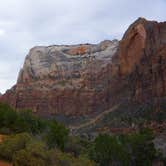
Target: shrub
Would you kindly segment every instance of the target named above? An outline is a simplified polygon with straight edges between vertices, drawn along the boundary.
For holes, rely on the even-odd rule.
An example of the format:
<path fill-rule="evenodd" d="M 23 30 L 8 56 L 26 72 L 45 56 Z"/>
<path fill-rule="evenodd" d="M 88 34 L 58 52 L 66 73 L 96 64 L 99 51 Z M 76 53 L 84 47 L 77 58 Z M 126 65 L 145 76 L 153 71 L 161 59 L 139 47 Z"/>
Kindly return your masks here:
<path fill-rule="evenodd" d="M 49 125 L 49 130 L 46 136 L 46 141 L 48 145 L 50 148 L 57 147 L 61 149 L 62 150 L 64 150 L 65 143 L 67 142 L 68 136 L 69 131 L 61 124 L 59 124 L 55 121 L 51 121 Z"/>
<path fill-rule="evenodd" d="M 13 124 L 17 118 L 17 113 L 9 106 L 5 104 L 0 103 L 0 124 L 1 128 L 3 127 L 11 129 L 13 126 Z"/>
<path fill-rule="evenodd" d="M 14 136 L 11 136 L 3 141 L 0 145 L 0 158 L 11 161 L 14 153 L 20 150 L 25 148 L 27 143 L 31 140 L 31 136 L 30 135 L 26 133 L 21 133 L 23 134 L 18 134 Z"/>
<path fill-rule="evenodd" d="M 108 166 L 116 163 L 117 164 L 122 164 L 123 162 L 123 165 L 128 165 L 129 160 L 129 156 L 126 150 L 120 142 L 114 137 L 112 137 L 106 134 L 102 135 L 99 135 L 95 140 L 93 145 L 90 150 L 89 155 L 91 159 L 98 163 L 102 166 Z"/>
<path fill-rule="evenodd" d="M 49 160 L 50 162 L 49 157 L 46 145 L 42 142 L 38 142 L 34 140 L 27 144 L 27 146 L 23 149 L 21 150 L 16 152 L 13 157 L 13 166 L 45 166 L 50 165 Z"/>
<path fill-rule="evenodd" d="M 45 144 L 41 142 L 40 142 L 33 141 L 28 144 L 27 144 L 26 148 L 16 152 L 14 155 L 13 160 L 13 166 L 53 166 L 57 165 L 58 166 L 65 166 L 63 165 L 70 166 L 94 166 L 94 162 L 93 162 L 86 158 L 82 157 L 76 158 L 74 157 L 70 154 L 64 153 L 57 149 L 48 150 Z"/>
<path fill-rule="evenodd" d="M 64 153 L 58 150 L 52 150 L 54 151 L 50 151 L 51 157 L 52 158 L 51 162 L 53 165 L 62 166 L 95 166 L 95 163 L 87 158 L 83 157 L 80 157 L 76 158 L 70 154 Z"/>
<path fill-rule="evenodd" d="M 153 143 L 154 136 L 152 131 L 148 129 L 142 129 L 138 132 L 126 135 L 114 136 L 110 136 L 105 134 L 103 135 L 99 135 L 95 140 L 92 147 L 90 148 L 89 153 L 89 157 L 96 162 L 101 166 L 118 165 L 132 165 L 141 166 L 139 165 L 146 166 L 151 166 L 154 159 L 160 158 L 159 154 L 156 150 Z"/>
<path fill-rule="evenodd" d="M 17 115 L 19 115 L 15 122 L 15 126 L 18 128 L 15 130 L 22 131 L 20 132 L 24 131 L 29 132 L 34 134 L 38 134 L 42 132 L 46 127 L 46 121 L 43 120 L 38 117 L 34 116 L 30 110 L 23 110 Z"/>
<path fill-rule="evenodd" d="M 157 152 L 152 141 L 153 139 L 153 135 L 151 131 L 149 130 L 143 130 L 139 132 L 141 133 L 136 133 L 128 135 L 127 138 L 127 143 L 131 150 L 131 155 L 136 166 L 138 165 L 147 166 L 151 166 L 153 161 L 157 156 Z"/>
<path fill-rule="evenodd" d="M 0 102 L 0 132 L 2 133 L 9 134 L 14 133 L 27 132 L 35 134 L 39 134 L 40 133 L 45 129 L 47 125 L 46 126 L 46 121 L 39 118 L 33 115 L 31 111 L 29 110 L 23 110 L 19 112 L 17 112 L 14 110 L 9 106 L 5 104 L 1 104 Z"/>
<path fill-rule="evenodd" d="M 79 157 L 78 156 L 83 154 L 85 155 L 87 154 L 87 150 L 88 148 L 91 144 L 92 143 L 84 138 L 85 139 L 83 139 L 77 136 L 70 136 L 67 141 L 65 145 L 64 151 L 68 153 L 70 153 L 74 155 L 75 157 Z"/>

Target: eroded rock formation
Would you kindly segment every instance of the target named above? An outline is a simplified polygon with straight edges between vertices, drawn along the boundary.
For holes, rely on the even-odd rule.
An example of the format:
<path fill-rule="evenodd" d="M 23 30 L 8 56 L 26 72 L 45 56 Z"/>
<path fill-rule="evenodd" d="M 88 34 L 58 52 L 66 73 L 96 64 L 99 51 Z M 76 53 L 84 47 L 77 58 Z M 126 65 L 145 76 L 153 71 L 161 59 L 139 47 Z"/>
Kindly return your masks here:
<path fill-rule="evenodd" d="M 106 75 L 98 75 L 98 73 L 102 72 L 111 61 L 112 57 L 117 50 L 118 44 L 118 40 L 112 41 L 104 41 L 98 44 L 86 44 L 66 46 L 65 45 L 61 46 L 56 45 L 47 47 L 36 47 L 32 48 L 27 56 L 23 67 L 20 72 L 18 79 L 17 84 L 3 96 L 1 100 L 7 101 L 14 107 L 19 109 L 26 108 L 30 108 L 35 112 L 41 115 L 48 116 L 53 114 L 78 115 L 83 115 L 102 110 L 106 109 L 108 106 L 106 98 L 107 88 L 107 79 Z"/>
<path fill-rule="evenodd" d="M 135 23 L 130 26 L 120 43 L 118 52 L 116 58 L 118 62 L 118 72 L 114 75 L 118 75 L 119 79 L 128 81 L 124 84 L 126 84 L 127 91 L 131 93 L 130 97 L 137 101 L 144 102 L 149 101 L 154 102 L 158 102 L 164 98 L 166 94 L 166 35 L 166 23 L 160 23 L 153 21 L 148 21 L 140 17 Z M 153 103 L 156 104 L 158 103 Z"/>
<path fill-rule="evenodd" d="M 165 99 L 166 93 L 166 23 L 160 23 L 153 21 L 148 21 L 142 18 L 138 18 L 128 29 L 120 42 L 116 41 L 104 41 L 98 44 L 88 44 L 65 46 L 66 45 L 61 46 L 37 47 L 32 48 L 26 58 L 23 68 L 20 72 L 17 83 L 13 88 L 0 98 L 0 100 L 8 103 L 17 109 L 28 108 L 41 115 L 52 115 L 56 114 L 73 115 L 75 116 L 92 114 L 107 109 L 112 105 L 123 102 L 132 102 L 134 101 L 142 103 L 149 102 L 159 107 L 161 101 Z"/>

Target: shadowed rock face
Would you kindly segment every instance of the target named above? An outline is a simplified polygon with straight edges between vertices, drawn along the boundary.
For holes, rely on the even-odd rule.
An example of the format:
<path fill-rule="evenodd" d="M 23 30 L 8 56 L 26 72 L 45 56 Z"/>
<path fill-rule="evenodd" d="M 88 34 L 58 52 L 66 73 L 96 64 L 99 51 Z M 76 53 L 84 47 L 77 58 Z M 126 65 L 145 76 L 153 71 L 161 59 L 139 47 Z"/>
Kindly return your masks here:
<path fill-rule="evenodd" d="M 93 114 L 108 109 L 112 105 L 124 102 L 137 102 L 144 103 L 149 102 L 159 107 L 161 100 L 164 100 L 166 93 L 166 23 L 158 23 L 154 21 L 148 21 L 142 18 L 138 18 L 128 29 L 120 42 L 116 41 L 104 41 L 96 45 L 88 44 L 65 46 L 34 47 L 30 51 L 25 60 L 24 66 L 19 75 L 17 84 L 4 95 L 0 98 L 1 101 L 7 102 L 16 108 L 20 109 L 25 108 L 29 108 L 40 115 L 47 116 L 56 114 L 73 115 L 75 116 Z"/>

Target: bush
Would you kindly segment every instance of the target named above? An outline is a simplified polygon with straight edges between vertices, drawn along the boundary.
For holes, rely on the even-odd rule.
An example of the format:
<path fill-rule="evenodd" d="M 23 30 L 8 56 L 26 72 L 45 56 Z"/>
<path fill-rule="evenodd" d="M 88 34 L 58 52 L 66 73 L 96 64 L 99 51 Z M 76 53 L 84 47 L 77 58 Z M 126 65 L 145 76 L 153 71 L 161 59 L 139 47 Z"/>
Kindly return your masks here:
<path fill-rule="evenodd" d="M 5 104 L 0 103 L 0 125 L 2 129 L 2 127 L 6 128 L 11 129 L 13 128 L 13 125 L 15 121 L 17 118 L 17 113 L 9 106 Z"/>
<path fill-rule="evenodd" d="M 18 117 L 15 122 L 14 126 L 16 126 L 16 131 L 22 132 L 24 131 L 29 132 L 34 134 L 38 134 L 42 132 L 46 127 L 46 121 L 41 119 L 38 117 L 34 116 L 30 110 L 22 110 L 18 115 Z"/>
<path fill-rule="evenodd" d="M 51 121 L 49 124 L 49 128 L 48 128 L 49 130 L 46 136 L 46 141 L 48 146 L 51 148 L 57 147 L 61 149 L 62 150 L 64 150 L 65 143 L 67 142 L 68 136 L 69 131 L 61 124 L 59 124 L 55 121 Z"/>
<path fill-rule="evenodd" d="M 0 145 L 0 158 L 11 161 L 14 153 L 20 150 L 25 148 L 27 143 L 31 140 L 31 136 L 30 135 L 26 133 L 21 133 L 23 134 L 18 134 L 14 136 L 11 136 L 3 141 Z"/>
<path fill-rule="evenodd" d="M 40 133 L 47 127 L 47 123 L 46 120 L 43 120 L 38 117 L 34 116 L 30 110 L 22 110 L 19 112 L 17 112 L 14 110 L 9 106 L 5 104 L 0 103 L 0 132 L 4 134 L 10 134 L 14 133 L 27 132 L 35 134 L 39 134 Z"/>
<path fill-rule="evenodd" d="M 106 134 L 102 135 L 99 135 L 95 140 L 93 145 L 90 150 L 89 155 L 91 159 L 98 163 L 102 166 L 109 166 L 113 164 L 119 164 L 128 165 L 129 161 L 129 156 L 125 148 L 115 137 L 112 137 Z"/>
<path fill-rule="evenodd" d="M 14 154 L 13 161 L 13 166 L 53 166 L 57 165 L 58 166 L 65 166 L 63 165 L 70 166 L 94 166 L 94 162 L 93 162 L 86 158 L 82 157 L 76 158 L 74 157 L 70 154 L 64 153 L 57 149 L 48 150 L 46 145 L 42 142 L 37 142 L 33 140 L 32 142 L 28 143 L 25 149 L 18 151 Z"/>
<path fill-rule="evenodd" d="M 153 161 L 157 156 L 157 152 L 152 141 L 153 139 L 153 133 L 149 130 L 145 129 L 147 130 L 143 130 L 138 133 L 131 134 L 127 136 L 127 143 L 131 150 L 131 155 L 133 158 L 133 162 L 134 162 L 136 166 L 138 165 L 147 166 L 151 166 Z"/>
<path fill-rule="evenodd" d="M 54 151 L 50 151 L 51 156 L 52 160 L 51 161 L 52 165 L 63 166 L 95 166 L 95 163 L 92 161 L 85 157 L 80 157 L 76 158 L 74 157 L 70 154 L 64 153 L 58 150 L 52 150 Z"/>
<path fill-rule="evenodd" d="M 90 148 L 89 153 L 89 157 L 96 162 L 101 166 L 118 165 L 124 165 L 147 166 L 151 166 L 154 159 L 159 159 L 160 157 L 158 152 L 155 148 L 153 142 L 154 136 L 152 131 L 148 129 L 143 129 L 138 132 L 132 134 L 116 136 L 110 136 L 105 134 L 103 135 L 99 135 L 95 140 L 92 147 Z"/>
<path fill-rule="evenodd" d="M 13 157 L 13 166 L 45 166 L 50 165 L 49 161 L 49 153 L 45 144 L 41 142 L 38 142 L 33 140 L 32 142 L 28 143 L 26 147 L 25 148 L 21 150 L 16 152 Z"/>
<path fill-rule="evenodd" d="M 83 139 L 77 136 L 70 136 L 67 141 L 65 145 L 64 151 L 68 153 L 70 153 L 74 155 L 76 157 L 77 157 L 83 154 L 83 155 L 87 155 L 87 150 L 89 147 L 90 145 L 91 147 L 91 142 L 85 139 L 85 138 Z"/>

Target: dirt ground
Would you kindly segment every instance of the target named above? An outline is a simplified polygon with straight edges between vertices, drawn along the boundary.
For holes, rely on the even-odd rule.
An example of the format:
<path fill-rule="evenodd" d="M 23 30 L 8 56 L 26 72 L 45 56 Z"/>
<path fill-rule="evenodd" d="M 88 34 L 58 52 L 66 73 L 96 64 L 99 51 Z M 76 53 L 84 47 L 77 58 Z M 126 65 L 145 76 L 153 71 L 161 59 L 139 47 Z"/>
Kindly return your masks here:
<path fill-rule="evenodd" d="M 3 137 L 4 136 L 0 135 L 0 143 L 3 141 Z M 1 165 L 0 164 L 0 166 L 1 166 Z"/>
<path fill-rule="evenodd" d="M 0 166 L 12 166 L 12 164 L 2 161 L 0 161 Z M 0 144 L 2 142 L 5 136 L 4 135 L 0 135 Z"/>
<path fill-rule="evenodd" d="M 12 166 L 12 164 L 2 161 L 0 161 L 0 166 Z"/>

